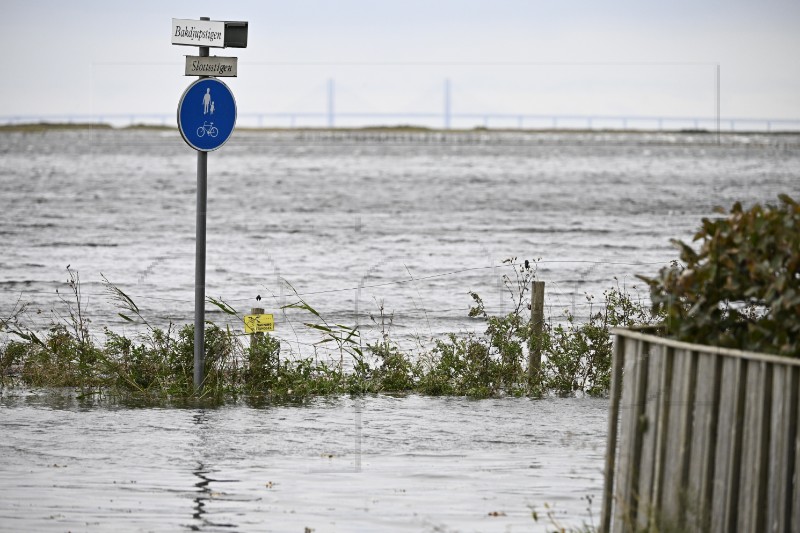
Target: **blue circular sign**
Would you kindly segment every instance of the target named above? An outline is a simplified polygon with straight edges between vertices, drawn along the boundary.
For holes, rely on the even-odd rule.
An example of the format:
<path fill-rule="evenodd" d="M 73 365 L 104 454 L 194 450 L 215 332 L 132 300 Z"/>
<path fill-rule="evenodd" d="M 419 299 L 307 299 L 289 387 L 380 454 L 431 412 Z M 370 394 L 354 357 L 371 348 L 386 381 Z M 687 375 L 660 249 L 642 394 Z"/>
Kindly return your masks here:
<path fill-rule="evenodd" d="M 212 151 L 218 149 L 227 141 L 234 129 L 237 115 L 235 99 L 227 85 L 216 78 L 201 78 L 194 82 L 186 89 L 179 102 L 177 117 L 180 133 L 187 144 L 198 151 Z"/>

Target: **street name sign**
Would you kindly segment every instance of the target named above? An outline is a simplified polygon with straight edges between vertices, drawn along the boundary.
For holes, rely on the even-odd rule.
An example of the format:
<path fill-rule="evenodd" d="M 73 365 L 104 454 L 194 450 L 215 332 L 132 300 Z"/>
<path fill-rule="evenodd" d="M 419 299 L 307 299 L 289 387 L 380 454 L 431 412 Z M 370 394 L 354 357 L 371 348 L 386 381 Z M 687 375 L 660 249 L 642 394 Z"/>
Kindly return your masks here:
<path fill-rule="evenodd" d="M 212 56 L 208 57 L 194 56 L 186 56 L 185 71 L 185 76 L 204 76 L 227 77 L 237 77 L 238 57 L 230 57 Z"/>
<path fill-rule="evenodd" d="M 244 21 L 219 21 L 184 19 L 173 19 L 171 28 L 172 44 L 177 45 L 226 48 L 226 47 L 247 48 L 248 22 Z"/>
<path fill-rule="evenodd" d="M 265 332 L 270 331 L 274 331 L 274 314 L 257 314 L 255 315 L 245 315 L 244 317 L 245 333 L 248 334 Z"/>
<path fill-rule="evenodd" d="M 176 19 L 172 19 L 172 44 L 177 45 L 202 46 L 213 47 L 224 47 L 225 22 L 221 21 Z"/>
<path fill-rule="evenodd" d="M 179 130 L 186 143 L 196 150 L 206 152 L 215 150 L 222 146 L 229 138 L 235 126 L 237 112 L 234 96 L 226 84 L 219 80 L 213 78 L 201 78 L 191 84 L 185 91 L 180 100 L 177 115 Z"/>

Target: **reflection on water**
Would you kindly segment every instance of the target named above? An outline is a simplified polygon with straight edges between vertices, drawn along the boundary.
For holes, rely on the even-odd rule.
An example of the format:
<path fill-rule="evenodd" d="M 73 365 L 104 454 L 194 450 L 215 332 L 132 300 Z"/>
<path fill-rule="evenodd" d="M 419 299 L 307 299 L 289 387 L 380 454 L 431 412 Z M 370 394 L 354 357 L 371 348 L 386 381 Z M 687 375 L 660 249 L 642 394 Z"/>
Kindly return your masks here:
<path fill-rule="evenodd" d="M 216 479 L 209 477 L 212 472 L 203 461 L 198 461 L 196 468 L 192 472 L 199 480 L 194 485 L 197 489 L 197 495 L 194 500 L 194 511 L 192 515 L 195 522 L 189 527 L 195 531 L 206 531 L 209 527 L 236 528 L 238 524 L 217 522 L 210 520 L 205 509 L 206 503 L 217 497 L 226 495 L 220 488 L 215 486 L 216 491 L 212 491 L 211 483 L 237 483 L 239 480 L 227 479 Z M 207 449 L 207 427 L 208 417 L 206 411 L 202 409 L 193 415 L 193 422 L 197 426 L 198 444 L 197 449 L 202 456 L 202 450 Z"/>
<path fill-rule="evenodd" d="M 173 531 L 183 529 L 198 531 L 302 530 L 331 531 L 545 531 L 531 519 L 531 509 L 549 503 L 563 522 L 577 524 L 590 520 L 585 497 L 594 494 L 596 503 L 601 489 L 607 401 L 600 399 L 499 399 L 478 401 L 456 398 L 368 396 L 363 398 L 338 397 L 313 400 L 304 405 L 251 407 L 244 405 L 181 408 L 131 407 L 98 400 L 89 408 L 82 406 L 72 393 L 4 391 L 0 397 L 0 531 Z"/>
<path fill-rule="evenodd" d="M 210 487 L 210 483 L 235 483 L 239 480 L 227 480 L 213 479 L 207 476 L 210 472 L 205 467 L 202 463 L 198 463 L 197 469 L 193 473 L 199 480 L 195 485 L 198 490 L 198 496 L 194 499 L 195 505 L 192 516 L 195 521 L 200 523 L 190 526 L 193 531 L 203 531 L 207 530 L 209 526 L 215 527 L 232 528 L 236 528 L 238 524 L 230 523 L 223 523 L 211 521 L 205 516 L 206 512 L 205 510 L 206 502 L 210 501 L 217 495 L 224 495 L 221 491 L 213 492 Z"/>

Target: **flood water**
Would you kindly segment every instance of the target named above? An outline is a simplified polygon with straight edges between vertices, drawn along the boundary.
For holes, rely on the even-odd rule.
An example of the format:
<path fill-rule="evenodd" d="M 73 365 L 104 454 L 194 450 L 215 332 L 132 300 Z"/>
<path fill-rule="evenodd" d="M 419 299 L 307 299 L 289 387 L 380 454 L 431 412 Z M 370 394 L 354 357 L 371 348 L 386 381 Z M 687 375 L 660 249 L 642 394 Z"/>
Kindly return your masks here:
<path fill-rule="evenodd" d="M 282 340 L 282 354 L 308 355 L 319 337 L 303 326 L 309 316 L 279 309 L 301 296 L 332 323 L 361 326 L 367 342 L 379 335 L 373 319 L 384 306 L 390 335 L 405 347 L 424 347 L 446 332 L 483 331 L 483 323 L 466 317 L 472 290 L 481 294 L 492 312 L 509 312 L 512 303 L 502 284 L 506 258 L 538 259 L 538 277 L 546 282 L 546 313 L 557 318 L 566 309 L 580 316 L 589 311 L 588 293 L 601 302 L 603 290 L 616 286 L 635 292 L 636 274 L 652 275 L 677 256 L 670 238 L 689 239 L 715 205 L 774 201 L 781 192 L 800 197 L 800 135 L 725 135 L 675 134 L 342 134 L 241 131 L 209 159 L 207 295 L 226 301 L 244 315 L 262 297 L 260 306 L 276 315 L 276 336 Z M 597 524 L 605 442 L 607 401 L 600 399 L 469 399 L 383 396 L 316 399 L 305 405 L 154 408 L 78 399 L 68 391 L 3 390 L 0 394 L 0 531 L 177 531 L 545 531 L 530 515 L 548 502 L 566 525 L 592 521 L 584 498 L 591 495 Z M 91 131 L 0 134 L 0 317 L 29 304 L 19 321 L 33 329 L 45 329 L 66 314 L 66 265 L 80 273 L 82 305 L 93 334 L 101 340 L 103 327 L 134 335 L 136 328 L 123 322 L 103 286 L 101 273 L 132 297 L 153 326 L 192 322 L 195 232 L 195 156 L 174 131 Z M 208 318 L 241 330 L 242 323 L 209 307 Z"/>
<path fill-rule="evenodd" d="M 301 325 L 311 317 L 300 312 L 282 313 L 281 306 L 295 301 L 294 290 L 331 322 L 361 326 L 368 337 L 381 305 L 392 320 L 391 335 L 412 345 L 451 331 L 480 330 L 482 326 L 466 316 L 472 301 L 467 292 L 478 291 L 492 312 L 508 312 L 512 303 L 500 279 L 513 271 L 501 262 L 506 258 L 539 259 L 538 278 L 546 282 L 546 309 L 554 317 L 567 309 L 580 316 L 588 313 L 587 293 L 602 301 L 603 291 L 617 285 L 636 292 L 636 274 L 653 275 L 677 255 L 670 238 L 690 239 L 703 216 L 711 216 L 716 205 L 729 207 L 734 201 L 775 201 L 778 193 L 800 193 L 800 136 L 726 135 L 718 146 L 713 135 L 643 134 L 389 134 L 373 136 L 243 132 L 208 157 L 207 295 L 224 300 L 242 313 L 257 305 L 275 314 L 284 351 L 307 351 L 316 338 Z M 103 289 L 101 273 L 132 297 L 147 320 L 156 325 L 192 323 L 194 290 L 196 155 L 174 131 L 89 131 L 0 134 L 2 194 L 0 201 L 0 312 L 6 317 L 19 298 L 31 303 L 28 321 L 46 328 L 52 309 L 65 312 L 55 289 L 65 292 L 66 265 L 79 271 L 86 312 L 98 332 L 105 326 L 124 331 L 127 326 Z M 242 323 L 207 305 L 210 319 L 241 329 Z"/>
<path fill-rule="evenodd" d="M 333 398 L 314 400 L 307 405 L 252 408 L 242 405 L 213 409 L 185 408 L 134 408 L 83 402 L 65 392 L 5 393 L 0 398 L 0 531 L 306 531 L 491 531 L 544 531 L 544 522 L 533 521 L 532 510 L 543 514 L 548 503 L 560 524 L 592 523 L 585 497 L 594 495 L 593 510 L 598 513 L 606 426 L 606 400 L 597 399 L 501 399 L 476 401 L 459 398 L 369 396 L 363 399 Z"/>

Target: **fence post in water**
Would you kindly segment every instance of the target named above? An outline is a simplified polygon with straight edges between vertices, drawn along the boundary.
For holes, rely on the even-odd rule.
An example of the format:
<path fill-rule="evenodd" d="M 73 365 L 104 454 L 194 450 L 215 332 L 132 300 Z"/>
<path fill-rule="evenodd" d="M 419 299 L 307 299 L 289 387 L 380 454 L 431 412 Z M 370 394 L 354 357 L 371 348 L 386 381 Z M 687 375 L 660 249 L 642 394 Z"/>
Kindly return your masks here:
<path fill-rule="evenodd" d="M 541 364 L 542 340 L 544 320 L 544 299 L 545 281 L 532 281 L 531 309 L 531 330 L 529 342 L 528 381 L 531 388 L 539 384 L 541 380 L 540 374 Z"/>
<path fill-rule="evenodd" d="M 256 347 L 257 347 L 259 339 L 264 335 L 260 332 L 255 332 L 251 334 L 250 343 L 251 355 Z M 251 308 L 250 315 L 257 315 L 264 314 L 264 308 Z"/>

